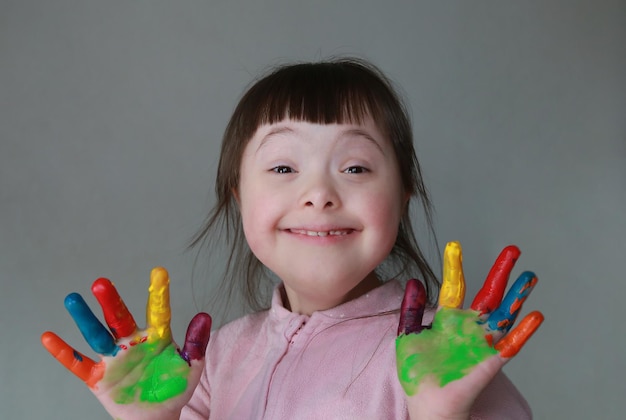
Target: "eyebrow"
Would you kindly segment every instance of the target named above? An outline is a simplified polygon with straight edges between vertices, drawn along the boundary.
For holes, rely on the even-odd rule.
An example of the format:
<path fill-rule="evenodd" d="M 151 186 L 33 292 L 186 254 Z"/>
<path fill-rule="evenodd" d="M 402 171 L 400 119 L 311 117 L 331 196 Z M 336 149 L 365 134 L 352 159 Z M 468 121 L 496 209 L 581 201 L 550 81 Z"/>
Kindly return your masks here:
<path fill-rule="evenodd" d="M 384 155 L 385 155 L 385 153 L 381 145 L 377 142 L 375 138 L 370 135 L 366 130 L 358 129 L 360 128 L 356 128 L 352 129 L 348 129 L 341 134 L 344 136 L 349 135 L 347 136 L 352 136 L 361 137 L 369 141 Z"/>
<path fill-rule="evenodd" d="M 296 131 L 289 127 L 283 126 L 279 126 L 272 128 L 261 140 L 259 146 L 258 146 L 256 151 L 258 152 L 268 141 L 272 140 L 273 137 L 277 135 L 281 135 L 287 133 L 296 133 L 294 132 Z"/>

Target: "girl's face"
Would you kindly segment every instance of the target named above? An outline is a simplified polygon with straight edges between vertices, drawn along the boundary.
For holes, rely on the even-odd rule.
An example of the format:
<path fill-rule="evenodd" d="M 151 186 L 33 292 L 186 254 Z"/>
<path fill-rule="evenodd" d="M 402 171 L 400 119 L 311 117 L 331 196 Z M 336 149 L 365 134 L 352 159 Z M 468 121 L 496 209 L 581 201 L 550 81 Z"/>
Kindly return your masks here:
<path fill-rule="evenodd" d="M 403 191 L 398 166 L 392 146 L 369 117 L 363 124 L 317 124 L 288 120 L 260 127 L 245 148 L 241 163 L 240 182 L 237 194 L 245 236 L 252 251 L 258 259 L 284 282 L 289 307 L 295 312 L 309 314 L 316 310 L 328 309 L 362 294 L 378 284 L 373 270 L 387 257 L 394 245 L 399 225 L 408 197 Z"/>

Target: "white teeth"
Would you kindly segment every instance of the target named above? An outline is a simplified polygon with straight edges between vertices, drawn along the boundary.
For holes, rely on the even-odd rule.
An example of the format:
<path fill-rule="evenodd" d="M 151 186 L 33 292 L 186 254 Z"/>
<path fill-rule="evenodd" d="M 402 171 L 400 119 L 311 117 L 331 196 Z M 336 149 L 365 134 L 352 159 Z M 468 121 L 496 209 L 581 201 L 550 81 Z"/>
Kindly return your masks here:
<path fill-rule="evenodd" d="M 331 236 L 342 236 L 347 235 L 348 232 L 345 230 L 322 231 L 316 231 L 300 230 L 292 229 L 291 232 L 294 233 L 300 234 L 304 234 L 308 236 L 314 236 L 325 237 L 330 235 Z"/>

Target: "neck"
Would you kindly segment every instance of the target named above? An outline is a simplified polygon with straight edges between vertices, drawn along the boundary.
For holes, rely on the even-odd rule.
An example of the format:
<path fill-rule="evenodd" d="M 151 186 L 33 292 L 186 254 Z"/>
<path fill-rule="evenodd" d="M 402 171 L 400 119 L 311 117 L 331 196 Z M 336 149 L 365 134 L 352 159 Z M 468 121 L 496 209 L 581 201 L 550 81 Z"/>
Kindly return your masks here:
<path fill-rule="evenodd" d="M 284 307 L 292 312 L 310 316 L 314 312 L 327 310 L 355 299 L 365 294 L 379 286 L 380 282 L 374 272 L 372 272 L 346 294 L 342 296 L 325 297 L 314 294 L 304 294 L 294 290 L 285 284 L 284 289 L 281 291 Z"/>

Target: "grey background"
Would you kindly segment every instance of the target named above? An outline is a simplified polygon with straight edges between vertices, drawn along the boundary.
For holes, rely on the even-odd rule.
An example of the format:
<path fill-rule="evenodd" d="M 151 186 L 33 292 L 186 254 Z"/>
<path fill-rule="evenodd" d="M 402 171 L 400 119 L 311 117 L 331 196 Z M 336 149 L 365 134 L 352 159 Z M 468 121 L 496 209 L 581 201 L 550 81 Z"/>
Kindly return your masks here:
<path fill-rule="evenodd" d="M 192 314 L 205 307 L 206 284 L 198 275 L 192 284 L 192 254 L 183 252 L 187 241 L 200 225 L 210 205 L 220 137 L 236 101 L 249 81 L 272 64 L 347 54 L 371 59 L 401 86 L 411 108 L 418 152 L 437 208 L 436 228 L 439 241 L 461 240 L 470 296 L 474 295 L 500 248 L 514 242 L 524 251 L 517 268 L 536 270 L 541 280 L 525 309 L 541 309 L 547 318 L 543 327 L 506 370 L 541 419 L 623 419 L 626 336 L 623 325 L 626 188 L 626 9 L 624 1 L 445 2 L 309 1 L 54 1 L 0 0 L 0 329 L 2 337 L 0 417 L 15 419 L 64 419 L 107 418 L 87 389 L 54 361 L 39 344 L 39 335 L 48 328 L 91 355 L 62 306 L 64 295 L 77 290 L 93 303 L 88 286 L 98 276 L 113 278 L 139 321 L 143 318 L 149 268 L 162 264 L 171 271 L 175 335 L 179 341 Z"/>

